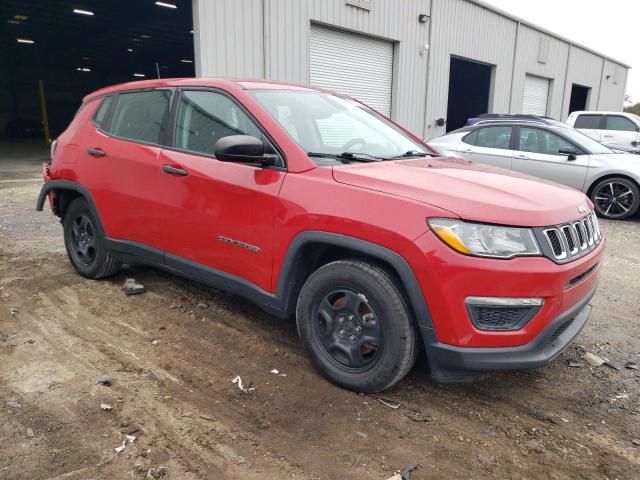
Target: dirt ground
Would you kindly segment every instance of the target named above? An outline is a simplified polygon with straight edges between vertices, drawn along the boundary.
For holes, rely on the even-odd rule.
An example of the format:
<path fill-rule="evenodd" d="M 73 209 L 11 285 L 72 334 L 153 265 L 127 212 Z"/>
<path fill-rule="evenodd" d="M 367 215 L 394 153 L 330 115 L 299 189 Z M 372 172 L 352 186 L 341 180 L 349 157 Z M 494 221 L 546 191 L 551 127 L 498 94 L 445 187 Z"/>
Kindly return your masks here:
<path fill-rule="evenodd" d="M 424 361 L 401 383 L 383 395 L 401 403 L 395 410 L 374 398 L 341 390 L 322 379 L 312 368 L 300 346 L 294 324 L 272 318 L 245 300 L 148 268 L 129 269 L 106 281 L 87 281 L 73 271 L 64 252 L 61 226 L 49 211 L 35 213 L 35 201 L 41 185 L 39 167 L 47 152 L 33 147 L 0 145 L 0 479 L 96 479 L 159 478 L 166 467 L 166 479 L 385 479 L 411 463 L 421 465 L 411 479 L 640 479 L 640 442 L 640 371 L 626 368 L 627 362 L 640 363 L 640 221 L 602 222 L 609 246 L 591 321 L 576 342 L 549 367 L 534 371 L 494 374 L 479 382 L 444 386 L 431 381 Z M 589 367 L 581 358 L 586 351 L 604 356 L 621 369 Z M 145 284 L 147 292 L 138 296 L 125 296 L 120 287 L 128 275 Z M 231 380 L 237 375 L 256 390 L 244 394 Z M 115 450 L 129 434 L 136 438 L 119 454 Z M 112 381 L 111 387 L 97 383 L 106 377 Z M 571 360 L 583 364 L 578 368 L 568 367 Z M 103 403 L 113 407 L 109 412 L 100 408 Z"/>

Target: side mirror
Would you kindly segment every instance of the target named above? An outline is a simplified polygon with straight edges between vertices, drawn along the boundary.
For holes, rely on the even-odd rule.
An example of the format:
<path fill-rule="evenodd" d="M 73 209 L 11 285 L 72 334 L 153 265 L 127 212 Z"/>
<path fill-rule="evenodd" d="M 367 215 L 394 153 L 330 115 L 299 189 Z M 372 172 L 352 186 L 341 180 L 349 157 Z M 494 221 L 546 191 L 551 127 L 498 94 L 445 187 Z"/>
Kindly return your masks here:
<path fill-rule="evenodd" d="M 561 155 L 565 155 L 569 158 L 566 160 L 573 161 L 577 159 L 577 155 L 578 153 L 576 149 L 571 147 L 569 148 L 563 148 L 559 149 L 559 154 Z"/>
<path fill-rule="evenodd" d="M 272 165 L 277 158 L 277 155 L 265 154 L 265 145 L 263 141 L 255 137 L 247 135 L 234 135 L 221 138 L 216 142 L 214 150 L 215 157 L 220 161 L 266 165 Z"/>

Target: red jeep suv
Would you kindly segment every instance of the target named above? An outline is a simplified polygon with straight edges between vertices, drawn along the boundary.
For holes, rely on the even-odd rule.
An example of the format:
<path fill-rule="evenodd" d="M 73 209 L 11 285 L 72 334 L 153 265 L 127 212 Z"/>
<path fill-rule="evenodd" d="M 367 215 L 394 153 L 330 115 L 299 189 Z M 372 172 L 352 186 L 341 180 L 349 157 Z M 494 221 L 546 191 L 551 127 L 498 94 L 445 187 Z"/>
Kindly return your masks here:
<path fill-rule="evenodd" d="M 316 368 L 337 385 L 361 392 L 382 391 L 407 375 L 423 346 L 434 379 L 453 382 L 482 371 L 540 367 L 555 358 L 580 332 L 589 317 L 605 244 L 589 199 L 573 189 L 455 158 L 444 158 L 413 135 L 357 100 L 326 91 L 257 80 L 182 79 L 145 81 L 102 89 L 87 96 L 72 123 L 52 146 L 51 161 L 44 165 L 45 182 L 36 207 L 41 211 L 46 198 L 62 223 L 69 259 L 80 275 L 95 279 L 115 274 L 121 263 L 152 265 L 245 297 L 278 317 L 296 317 L 299 335 Z"/>

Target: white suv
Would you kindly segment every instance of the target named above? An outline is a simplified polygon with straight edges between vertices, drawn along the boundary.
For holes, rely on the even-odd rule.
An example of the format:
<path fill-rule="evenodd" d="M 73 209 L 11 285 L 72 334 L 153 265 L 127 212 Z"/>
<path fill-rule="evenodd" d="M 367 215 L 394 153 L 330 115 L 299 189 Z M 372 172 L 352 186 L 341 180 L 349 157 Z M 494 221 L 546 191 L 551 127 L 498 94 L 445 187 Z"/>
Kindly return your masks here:
<path fill-rule="evenodd" d="M 611 146 L 615 145 L 636 147 L 640 146 L 640 117 L 634 114 L 617 112 L 602 112 L 592 111 L 590 112 L 578 111 L 572 113 L 568 118 L 567 123 L 593 139 Z"/>

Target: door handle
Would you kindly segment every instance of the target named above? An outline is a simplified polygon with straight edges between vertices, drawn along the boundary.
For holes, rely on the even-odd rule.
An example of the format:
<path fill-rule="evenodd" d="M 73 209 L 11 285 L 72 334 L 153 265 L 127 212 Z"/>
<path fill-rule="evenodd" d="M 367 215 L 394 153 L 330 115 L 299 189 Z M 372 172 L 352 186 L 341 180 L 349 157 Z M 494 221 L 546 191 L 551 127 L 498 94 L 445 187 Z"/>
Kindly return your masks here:
<path fill-rule="evenodd" d="M 613 135 L 604 135 L 604 138 L 612 138 L 615 136 Z"/>
<path fill-rule="evenodd" d="M 474 150 L 472 149 L 466 148 L 468 149 L 464 149 L 464 152 L 467 153 L 474 153 Z"/>
<path fill-rule="evenodd" d="M 162 169 L 165 173 L 175 175 L 181 176 L 185 176 L 189 175 L 187 171 L 181 168 L 173 167 L 169 165 L 163 165 Z"/>
<path fill-rule="evenodd" d="M 106 156 L 106 152 L 99 148 L 89 148 L 87 151 L 89 155 L 96 157 L 102 157 Z"/>
<path fill-rule="evenodd" d="M 529 159 L 529 157 L 527 155 L 519 154 L 515 156 L 518 158 L 523 159 Z"/>

